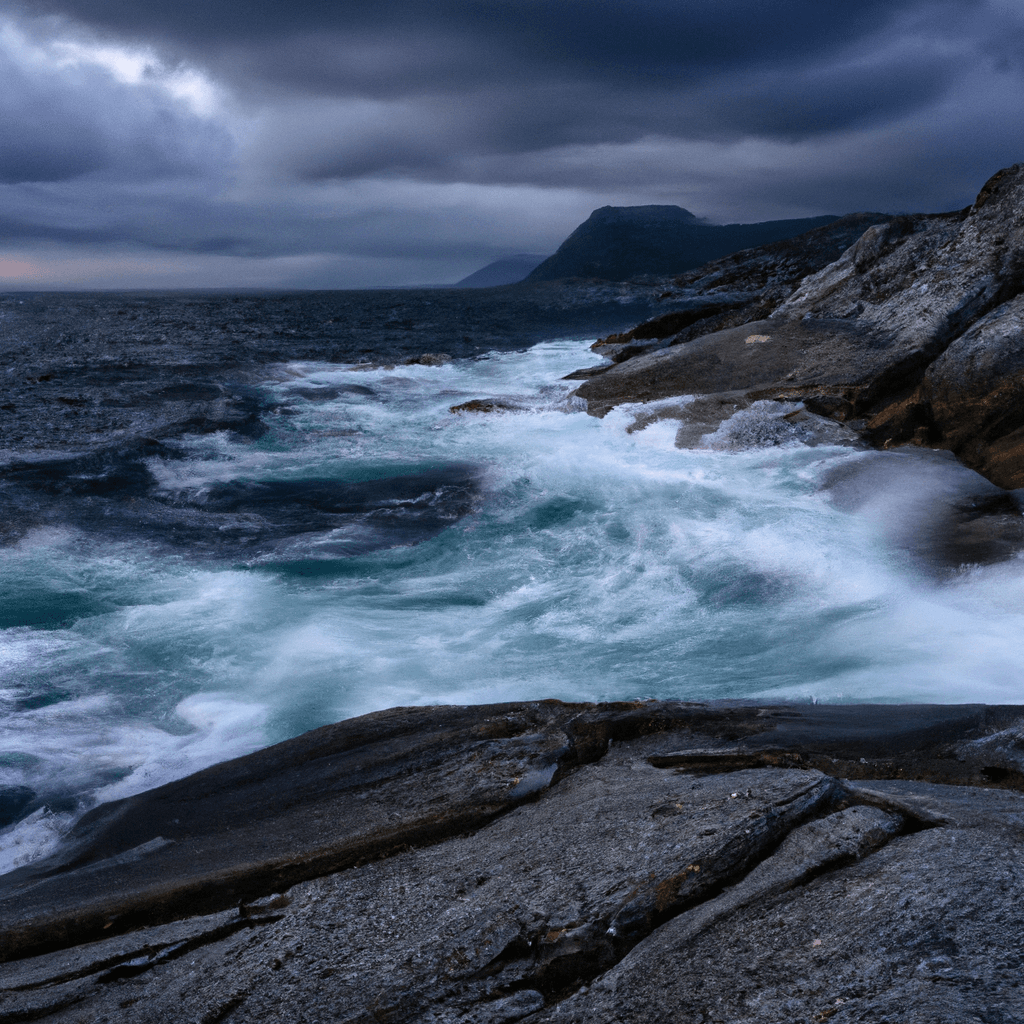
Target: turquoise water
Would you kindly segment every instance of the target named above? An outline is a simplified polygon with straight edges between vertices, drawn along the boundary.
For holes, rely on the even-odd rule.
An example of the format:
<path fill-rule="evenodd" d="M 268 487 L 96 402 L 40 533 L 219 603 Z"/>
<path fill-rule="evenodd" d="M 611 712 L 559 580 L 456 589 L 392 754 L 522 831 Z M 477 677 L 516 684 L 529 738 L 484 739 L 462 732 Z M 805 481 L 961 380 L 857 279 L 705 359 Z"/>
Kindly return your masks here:
<path fill-rule="evenodd" d="M 593 360 L 586 343 L 572 340 L 434 366 L 360 369 L 307 362 L 270 367 L 261 387 L 279 403 L 268 433 L 253 442 L 227 433 L 182 439 L 187 458 L 150 457 L 148 467 L 165 494 L 187 493 L 197 507 L 227 481 L 364 481 L 453 467 L 476 482 L 468 506 L 440 507 L 441 527 L 421 543 L 375 548 L 375 515 L 226 557 L 52 525 L 32 530 L 0 557 L 0 784 L 32 814 L 0 832 L 0 869 L 39 855 L 91 803 L 121 797 L 326 723 L 395 705 L 484 702 L 546 697 L 579 700 L 647 698 L 861 701 L 1018 702 L 1024 677 L 1024 575 L 1020 559 L 936 576 L 899 539 L 914 529 L 926 489 L 913 499 L 915 462 L 888 492 L 874 483 L 854 509 L 839 507 L 824 484 L 837 469 L 874 455 L 846 448 L 790 445 L 729 451 L 676 449 L 670 420 L 629 434 L 630 410 L 621 408 L 600 421 L 579 410 L 562 375 Z M 453 414 L 452 404 L 498 396 L 519 411 Z M 436 497 L 426 492 L 394 513 L 427 505 Z M 932 489 L 945 487 L 942 466 L 929 468 Z"/>

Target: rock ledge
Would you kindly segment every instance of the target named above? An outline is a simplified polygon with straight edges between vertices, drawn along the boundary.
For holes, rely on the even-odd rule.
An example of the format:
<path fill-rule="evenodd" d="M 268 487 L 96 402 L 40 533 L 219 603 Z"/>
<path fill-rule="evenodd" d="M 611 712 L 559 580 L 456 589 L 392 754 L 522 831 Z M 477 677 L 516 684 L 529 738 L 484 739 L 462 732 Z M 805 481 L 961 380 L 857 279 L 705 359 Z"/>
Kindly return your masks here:
<path fill-rule="evenodd" d="M 544 1021 L 1010 1021 L 1024 1016 L 1017 937 L 1023 924 L 1024 708 L 973 706 L 830 706 L 655 702 L 580 706 L 547 701 L 468 708 L 396 709 L 340 723 L 94 811 L 82 819 L 59 854 L 0 878 L 0 1020 L 117 1021 Z"/>

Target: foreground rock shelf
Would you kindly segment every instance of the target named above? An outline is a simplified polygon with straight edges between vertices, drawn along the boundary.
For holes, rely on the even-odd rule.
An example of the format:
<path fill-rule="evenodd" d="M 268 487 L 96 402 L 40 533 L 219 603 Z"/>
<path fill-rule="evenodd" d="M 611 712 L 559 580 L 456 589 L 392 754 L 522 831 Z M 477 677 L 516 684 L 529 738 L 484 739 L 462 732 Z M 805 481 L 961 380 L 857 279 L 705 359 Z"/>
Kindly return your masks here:
<path fill-rule="evenodd" d="M 1023 926 L 1024 708 L 973 706 L 767 706 L 662 702 L 576 706 L 550 701 L 461 708 L 395 709 L 330 726 L 132 798 L 98 807 L 79 822 L 61 852 L 0 879 L 0 1021 L 556 1021 L 1012 1021 L 1024 1017 L 1018 938 Z"/>

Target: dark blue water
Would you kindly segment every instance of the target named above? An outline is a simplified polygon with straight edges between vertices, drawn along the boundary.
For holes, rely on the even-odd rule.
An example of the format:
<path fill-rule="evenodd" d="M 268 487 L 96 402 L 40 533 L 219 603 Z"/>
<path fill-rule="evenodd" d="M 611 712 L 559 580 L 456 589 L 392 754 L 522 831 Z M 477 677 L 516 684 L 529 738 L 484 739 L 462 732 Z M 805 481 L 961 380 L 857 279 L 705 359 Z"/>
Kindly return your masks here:
<path fill-rule="evenodd" d="M 748 412 L 700 449 L 678 450 L 670 420 L 631 433 L 628 408 L 598 420 L 587 415 L 563 375 L 594 360 L 588 341 L 639 316 L 636 308 L 494 293 L 399 292 L 260 296 L 10 296 L 0 302 L 7 385 L 3 395 L 0 548 L 0 868 L 44 853 L 82 810 L 340 718 L 394 705 L 554 697 L 588 700 L 643 697 L 863 700 L 1018 701 L 1023 674 L 1024 580 L 1019 559 L 936 572 L 920 550 L 938 509 L 981 485 L 943 457 L 925 452 L 875 453 L 775 438 Z M 493 400 L 489 414 L 451 411 L 473 398 Z"/>

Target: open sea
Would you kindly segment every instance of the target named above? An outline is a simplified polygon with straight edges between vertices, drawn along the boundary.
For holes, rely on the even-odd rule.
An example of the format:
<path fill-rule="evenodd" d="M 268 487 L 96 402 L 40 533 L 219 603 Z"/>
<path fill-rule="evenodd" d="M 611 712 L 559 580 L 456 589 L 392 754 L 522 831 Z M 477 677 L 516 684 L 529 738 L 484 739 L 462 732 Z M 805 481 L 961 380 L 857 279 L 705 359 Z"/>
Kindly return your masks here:
<path fill-rule="evenodd" d="M 596 700 L 644 698 L 1018 703 L 1024 696 L 1024 562 L 1015 557 L 987 565 L 938 554 L 943 513 L 989 487 L 945 456 L 919 451 L 880 453 L 769 436 L 745 413 L 698 449 L 677 449 L 671 420 L 630 432 L 630 409 L 591 418 L 563 375 L 598 361 L 587 348 L 598 337 L 654 313 L 650 302 L 598 295 L 586 301 L 499 289 L 254 295 L 0 295 L 0 794 L 0 872 L 43 855 L 83 811 L 339 719 L 398 705 L 533 699 Z M 453 412 L 451 407 L 480 399 L 489 411 Z"/>

